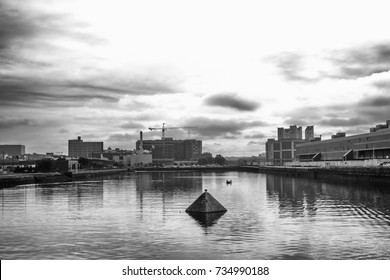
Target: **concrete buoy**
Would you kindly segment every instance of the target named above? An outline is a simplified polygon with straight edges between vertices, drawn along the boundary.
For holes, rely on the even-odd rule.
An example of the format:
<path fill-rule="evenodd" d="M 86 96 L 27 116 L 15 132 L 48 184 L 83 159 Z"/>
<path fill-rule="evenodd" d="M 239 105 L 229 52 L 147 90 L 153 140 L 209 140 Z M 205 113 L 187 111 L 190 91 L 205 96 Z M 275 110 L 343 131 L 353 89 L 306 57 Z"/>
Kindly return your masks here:
<path fill-rule="evenodd" d="M 206 188 L 205 191 L 186 209 L 187 214 L 188 213 L 210 213 L 221 212 L 225 212 L 228 210 L 218 202 L 211 194 L 207 192 Z"/>

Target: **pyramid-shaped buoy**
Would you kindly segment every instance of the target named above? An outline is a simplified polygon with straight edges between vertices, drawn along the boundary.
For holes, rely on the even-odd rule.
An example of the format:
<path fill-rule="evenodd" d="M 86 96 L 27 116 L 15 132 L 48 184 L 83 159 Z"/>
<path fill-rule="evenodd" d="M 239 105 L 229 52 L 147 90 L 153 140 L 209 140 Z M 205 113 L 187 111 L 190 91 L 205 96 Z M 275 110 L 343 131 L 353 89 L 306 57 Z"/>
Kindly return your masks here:
<path fill-rule="evenodd" d="M 186 210 L 187 213 L 208 213 L 221 212 L 225 212 L 228 210 L 218 202 L 211 194 L 207 192 L 207 188 Z"/>

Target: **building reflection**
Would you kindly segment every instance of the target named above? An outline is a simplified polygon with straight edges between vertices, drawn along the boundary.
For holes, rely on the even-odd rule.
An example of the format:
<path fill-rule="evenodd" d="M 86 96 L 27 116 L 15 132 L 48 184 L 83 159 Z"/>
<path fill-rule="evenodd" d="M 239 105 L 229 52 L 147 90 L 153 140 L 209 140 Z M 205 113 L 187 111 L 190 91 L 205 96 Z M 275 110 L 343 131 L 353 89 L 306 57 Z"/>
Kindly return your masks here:
<path fill-rule="evenodd" d="M 267 174 L 266 179 L 266 183 L 267 195 L 270 200 L 278 203 L 279 207 L 279 214 L 283 216 L 288 215 L 286 216 L 298 217 L 308 215 L 316 215 L 317 210 L 316 203 L 317 199 L 316 195 L 316 191 L 318 184 L 311 182 L 300 180 L 296 178 L 279 176 L 271 175 Z"/>
<path fill-rule="evenodd" d="M 136 187 L 138 208 L 140 209 L 140 220 L 142 220 L 144 211 L 152 211 L 156 207 L 160 207 L 162 210 L 162 215 L 163 223 L 170 214 L 169 211 L 173 211 L 172 207 L 177 207 L 176 205 L 178 198 L 192 197 L 194 193 L 197 194 L 202 192 L 202 178 L 197 172 L 152 172 L 148 173 L 138 173 L 136 179 Z M 184 211 L 187 206 L 183 205 L 183 209 L 174 209 L 177 211 Z"/>
<path fill-rule="evenodd" d="M 69 210 L 78 210 L 78 211 L 86 209 L 94 209 L 103 208 L 104 204 L 104 187 L 103 180 L 98 181 L 88 182 L 75 182 L 69 190 L 65 190 L 68 196 L 68 206 Z"/>
<path fill-rule="evenodd" d="M 267 175 L 266 180 L 267 188 L 267 195 L 269 203 L 278 204 L 279 216 L 301 217 L 307 215 L 316 215 L 319 208 L 329 205 L 340 208 L 335 209 L 335 215 L 344 215 L 346 211 L 352 211 L 356 214 L 366 218 L 375 219 L 379 216 L 385 215 L 390 221 L 390 192 L 388 188 L 388 182 L 383 181 L 358 178 L 345 179 L 337 182 L 323 181 L 301 178 L 286 177 L 273 175 Z"/>

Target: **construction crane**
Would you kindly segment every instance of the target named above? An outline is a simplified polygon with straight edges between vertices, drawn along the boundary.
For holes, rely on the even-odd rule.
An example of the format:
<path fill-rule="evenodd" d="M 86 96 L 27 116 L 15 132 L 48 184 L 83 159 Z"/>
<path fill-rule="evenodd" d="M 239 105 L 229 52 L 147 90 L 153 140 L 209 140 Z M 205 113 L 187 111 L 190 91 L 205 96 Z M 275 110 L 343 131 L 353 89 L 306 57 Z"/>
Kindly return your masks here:
<path fill-rule="evenodd" d="M 162 130 L 162 140 L 166 139 L 165 138 L 165 131 L 169 129 L 194 129 L 199 128 L 194 126 L 182 127 L 165 127 L 165 123 L 164 122 L 162 127 L 149 127 L 149 130 Z"/>

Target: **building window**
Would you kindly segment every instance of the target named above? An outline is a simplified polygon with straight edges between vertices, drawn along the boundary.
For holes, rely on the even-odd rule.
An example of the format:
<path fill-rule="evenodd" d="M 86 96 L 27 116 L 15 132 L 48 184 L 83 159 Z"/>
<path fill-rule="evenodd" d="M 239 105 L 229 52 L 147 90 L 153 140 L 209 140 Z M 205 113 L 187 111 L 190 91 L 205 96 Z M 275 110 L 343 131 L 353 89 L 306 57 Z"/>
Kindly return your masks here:
<path fill-rule="evenodd" d="M 292 149 L 292 142 L 282 142 L 282 148 L 283 150 Z"/>

